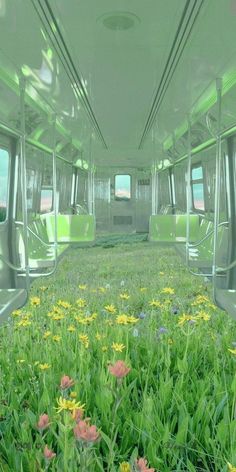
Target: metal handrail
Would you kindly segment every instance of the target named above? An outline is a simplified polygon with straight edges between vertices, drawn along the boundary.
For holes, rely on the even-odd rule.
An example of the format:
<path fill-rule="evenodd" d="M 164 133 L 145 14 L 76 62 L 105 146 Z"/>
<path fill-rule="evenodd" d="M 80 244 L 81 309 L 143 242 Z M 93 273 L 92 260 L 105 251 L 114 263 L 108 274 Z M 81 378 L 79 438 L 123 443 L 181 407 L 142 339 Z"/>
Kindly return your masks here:
<path fill-rule="evenodd" d="M 214 235 L 214 229 L 213 229 L 207 233 L 204 237 L 195 243 L 189 243 L 189 246 L 190 248 L 199 246 L 203 242 L 209 238 L 213 233 Z M 227 221 L 223 222 L 222 222 L 218 224 L 218 229 L 221 226 L 226 226 L 224 225 L 229 224 L 229 222 L 225 222 Z"/>
<path fill-rule="evenodd" d="M 27 230 L 35 236 L 35 238 L 37 238 L 41 243 L 47 247 L 55 247 L 55 243 L 47 243 L 39 236 L 28 226 L 27 225 Z M 16 221 L 15 223 L 19 225 L 23 225 L 23 223 L 21 222 Z"/>
<path fill-rule="evenodd" d="M 18 267 L 13 264 L 6 259 L 0 254 L 0 260 L 2 260 L 4 264 L 5 264 L 10 268 L 16 271 L 20 271 L 25 270 L 25 269 L 24 265 L 23 267 Z"/>
<path fill-rule="evenodd" d="M 225 267 L 216 267 L 216 273 L 225 272 L 235 267 L 236 265 L 236 261 L 235 259 L 232 263 Z"/>

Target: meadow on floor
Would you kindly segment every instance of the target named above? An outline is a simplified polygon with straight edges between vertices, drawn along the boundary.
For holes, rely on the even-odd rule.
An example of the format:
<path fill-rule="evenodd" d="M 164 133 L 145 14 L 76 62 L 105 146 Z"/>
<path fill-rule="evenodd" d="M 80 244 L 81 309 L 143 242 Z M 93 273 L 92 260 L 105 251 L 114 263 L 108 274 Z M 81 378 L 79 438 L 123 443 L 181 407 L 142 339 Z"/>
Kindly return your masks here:
<path fill-rule="evenodd" d="M 0 472 L 80 471 L 85 472 L 159 472 L 236 472 L 236 322 L 227 314 L 215 307 L 211 300 L 211 285 L 202 278 L 195 278 L 190 275 L 174 251 L 143 242 L 130 245 L 121 245 L 111 248 L 70 249 L 60 264 L 56 276 L 38 280 L 32 285 L 29 301 L 26 306 L 12 314 L 12 323 L 1 328 L 0 345 Z"/>

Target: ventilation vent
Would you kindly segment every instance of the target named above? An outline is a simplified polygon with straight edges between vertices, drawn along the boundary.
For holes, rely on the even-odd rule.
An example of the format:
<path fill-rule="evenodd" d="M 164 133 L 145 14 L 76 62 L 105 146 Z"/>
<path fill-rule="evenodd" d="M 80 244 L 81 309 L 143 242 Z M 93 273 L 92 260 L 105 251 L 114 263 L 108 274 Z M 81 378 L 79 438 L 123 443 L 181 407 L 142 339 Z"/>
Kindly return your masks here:
<path fill-rule="evenodd" d="M 113 219 L 113 224 L 116 225 L 132 225 L 132 216 L 114 216 Z"/>
<path fill-rule="evenodd" d="M 141 186 L 143 185 L 146 186 L 150 185 L 150 179 L 142 179 L 138 180 L 138 185 Z"/>

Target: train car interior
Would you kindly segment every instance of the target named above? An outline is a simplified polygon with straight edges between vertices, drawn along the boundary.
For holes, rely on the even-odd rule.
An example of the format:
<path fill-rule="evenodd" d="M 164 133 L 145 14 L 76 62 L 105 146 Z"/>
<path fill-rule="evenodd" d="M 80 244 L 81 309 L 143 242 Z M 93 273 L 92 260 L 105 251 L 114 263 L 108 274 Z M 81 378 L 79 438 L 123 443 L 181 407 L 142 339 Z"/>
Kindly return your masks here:
<path fill-rule="evenodd" d="M 235 45 L 236 0 L 118 0 L 0 0 L 0 329 L 10 329 L 15 313 L 29 306 L 31 291 L 56 279 L 59 268 L 79 253 L 86 269 L 86 258 L 96 250 L 96 242 L 107 238 L 107 255 L 112 248 L 114 238 L 129 238 L 136 243 L 143 240 L 157 258 L 169 252 L 176 262 L 175 273 L 180 266 L 196 284 L 205 284 L 212 300 L 212 305 L 233 327 L 236 314 L 236 57 Z M 80 456 L 72 460 L 66 448 L 67 465 L 49 447 L 44 450 L 45 468 L 40 468 L 40 459 L 21 459 L 12 463 L 0 445 L 0 467 L 3 472 L 26 472 L 43 470 L 74 471 L 155 471 L 223 472 L 236 470 L 236 447 L 225 445 L 219 459 L 205 456 L 201 463 L 177 453 L 178 459 L 158 459 L 148 446 L 142 432 L 143 458 L 118 460 L 113 448 L 120 435 L 111 425 L 113 444 L 105 434 L 101 438 L 110 452 L 106 463 L 101 461 L 91 449 L 81 446 Z M 231 435 L 235 443 L 235 380 L 233 392 Z M 4 422 L 0 399 L 0 433 L 2 438 L 7 427 Z M 186 366 L 186 356 L 178 364 L 182 381 Z M 61 402 L 66 401 L 68 390 L 61 386 Z M 93 269 L 95 278 L 100 269 L 98 257 Z M 167 430 L 158 425 L 159 431 L 170 441 Z M 220 421 L 222 432 L 228 421 L 225 415 Z M 121 401 L 119 397 L 112 413 L 116 416 Z M 91 426 L 85 421 L 84 439 Z M 153 279 L 158 281 L 161 271 L 157 268 Z M 197 451 L 200 445 L 193 441 L 190 446 Z M 138 261 L 146 272 L 145 258 Z M 148 397 L 148 385 L 140 390 Z M 74 434 L 83 437 L 79 428 Z M 81 259 L 76 259 L 79 271 Z M 182 442 L 187 437 L 183 429 Z"/>

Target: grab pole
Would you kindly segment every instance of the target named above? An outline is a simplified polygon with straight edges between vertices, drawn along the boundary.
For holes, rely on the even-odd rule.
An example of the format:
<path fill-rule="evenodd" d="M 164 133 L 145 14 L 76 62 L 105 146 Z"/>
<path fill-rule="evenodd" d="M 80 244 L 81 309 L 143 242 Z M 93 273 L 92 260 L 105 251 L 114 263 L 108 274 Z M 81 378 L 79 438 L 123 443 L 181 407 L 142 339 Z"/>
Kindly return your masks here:
<path fill-rule="evenodd" d="M 217 77 L 216 82 L 216 87 L 218 110 L 217 124 L 216 145 L 216 163 L 215 186 L 215 201 L 214 224 L 214 228 L 213 251 L 213 265 L 212 269 L 213 277 L 213 299 L 216 304 L 216 294 L 217 286 L 216 288 L 217 270 L 217 255 L 218 233 L 218 229 L 220 217 L 220 196 L 221 174 L 221 120 L 222 98 L 222 79 Z"/>

